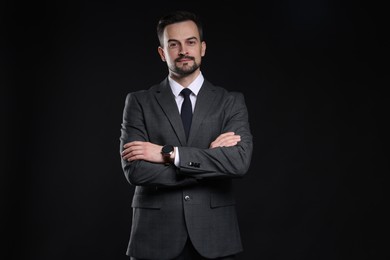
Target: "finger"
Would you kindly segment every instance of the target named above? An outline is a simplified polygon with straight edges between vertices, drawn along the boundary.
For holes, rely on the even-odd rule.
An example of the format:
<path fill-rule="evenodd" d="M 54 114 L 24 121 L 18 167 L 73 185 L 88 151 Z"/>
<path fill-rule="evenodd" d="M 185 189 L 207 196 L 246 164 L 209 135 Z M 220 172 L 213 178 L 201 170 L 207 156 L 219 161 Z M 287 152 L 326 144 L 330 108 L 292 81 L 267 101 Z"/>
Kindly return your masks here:
<path fill-rule="evenodd" d="M 234 146 L 238 144 L 238 142 L 234 141 L 230 141 L 232 142 L 229 142 L 225 144 L 224 143 L 224 147 L 229 147 Z"/>
<path fill-rule="evenodd" d="M 127 148 L 128 148 L 132 146 L 134 142 L 129 142 L 127 143 L 122 147 L 126 149 Z"/>
<path fill-rule="evenodd" d="M 125 149 L 122 151 L 122 156 L 123 156 L 130 153 L 133 149 L 132 147 L 129 147 Z"/>
<path fill-rule="evenodd" d="M 142 150 L 144 148 L 143 143 L 144 142 L 138 142 L 136 143 L 134 142 L 130 144 L 129 143 L 128 147 L 125 148 L 125 150 L 131 151 L 138 150 Z"/>
<path fill-rule="evenodd" d="M 222 139 L 224 140 L 240 140 L 241 138 L 241 136 L 237 135 L 233 135 L 231 136 L 227 136 Z"/>
<path fill-rule="evenodd" d="M 233 146 L 237 144 L 237 143 L 241 141 L 241 138 L 238 136 L 236 136 L 231 138 L 225 139 L 222 143 L 221 141 L 220 146 Z"/>
<path fill-rule="evenodd" d="M 126 159 L 134 158 L 139 159 L 139 157 L 145 156 L 144 155 L 142 150 L 141 150 L 134 150 L 130 152 L 123 156 L 123 159 L 127 160 Z"/>
<path fill-rule="evenodd" d="M 140 160 L 144 158 L 144 155 L 142 154 L 134 154 L 130 155 L 127 159 L 129 161 Z"/>
<path fill-rule="evenodd" d="M 122 157 L 127 156 L 133 154 L 137 154 L 142 153 L 143 149 L 142 150 L 142 146 L 132 146 L 128 148 L 124 150 L 123 149 L 122 156 Z"/>
<path fill-rule="evenodd" d="M 224 133 L 218 136 L 215 141 L 218 141 L 216 142 L 220 141 L 229 136 L 233 136 L 234 134 L 234 132 L 227 132 L 225 133 Z"/>
<path fill-rule="evenodd" d="M 130 157 L 126 160 L 129 161 L 141 160 L 144 159 L 144 156 L 142 155 L 135 155 Z"/>
<path fill-rule="evenodd" d="M 122 147 L 127 148 L 135 146 L 139 146 L 143 144 L 145 142 L 139 141 L 134 141 L 127 143 Z"/>
<path fill-rule="evenodd" d="M 237 142 L 241 140 L 241 137 L 236 135 L 234 136 L 229 136 L 224 138 L 219 141 L 220 145 L 221 144 L 232 142 Z"/>
<path fill-rule="evenodd" d="M 232 135 L 236 134 L 232 131 L 228 132 L 226 132 L 220 135 L 221 136 L 225 136 Z"/>

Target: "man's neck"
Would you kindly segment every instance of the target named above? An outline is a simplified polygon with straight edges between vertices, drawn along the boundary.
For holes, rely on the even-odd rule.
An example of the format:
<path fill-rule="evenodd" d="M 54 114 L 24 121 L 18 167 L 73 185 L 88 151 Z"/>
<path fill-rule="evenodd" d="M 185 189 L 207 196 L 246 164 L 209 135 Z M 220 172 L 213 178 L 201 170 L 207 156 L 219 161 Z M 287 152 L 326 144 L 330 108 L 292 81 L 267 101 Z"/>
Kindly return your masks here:
<path fill-rule="evenodd" d="M 200 74 L 200 70 L 196 70 L 194 73 L 184 76 L 179 76 L 175 74 L 171 73 L 170 74 L 169 76 L 178 83 L 182 86 L 184 87 L 188 87 L 198 76 Z"/>

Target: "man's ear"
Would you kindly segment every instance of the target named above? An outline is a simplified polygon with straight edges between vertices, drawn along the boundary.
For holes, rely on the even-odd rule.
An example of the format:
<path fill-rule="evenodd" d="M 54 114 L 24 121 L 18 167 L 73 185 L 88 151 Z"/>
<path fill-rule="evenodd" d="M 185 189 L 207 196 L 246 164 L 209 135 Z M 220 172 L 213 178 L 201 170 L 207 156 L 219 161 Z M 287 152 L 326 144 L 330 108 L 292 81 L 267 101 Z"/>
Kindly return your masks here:
<path fill-rule="evenodd" d="M 206 45 L 205 41 L 202 41 L 201 46 L 201 56 L 204 57 L 205 55 L 206 49 Z"/>
<path fill-rule="evenodd" d="M 158 48 L 158 52 L 162 61 L 165 62 L 166 61 L 165 56 L 165 54 L 163 49 L 160 45 Z"/>

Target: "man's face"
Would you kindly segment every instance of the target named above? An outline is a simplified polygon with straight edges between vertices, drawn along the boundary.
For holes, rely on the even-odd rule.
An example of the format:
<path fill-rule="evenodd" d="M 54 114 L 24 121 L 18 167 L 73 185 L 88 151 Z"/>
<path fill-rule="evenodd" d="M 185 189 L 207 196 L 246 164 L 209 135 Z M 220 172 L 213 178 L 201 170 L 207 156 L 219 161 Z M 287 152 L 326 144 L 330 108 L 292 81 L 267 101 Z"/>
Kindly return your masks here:
<path fill-rule="evenodd" d="M 160 46 L 158 50 L 162 60 L 167 62 L 167 66 L 171 72 L 178 76 L 183 76 L 188 75 L 198 70 L 201 64 L 201 57 L 204 57 L 206 46 L 205 42 L 201 42 L 198 29 L 196 25 L 193 21 L 185 21 L 183 22 L 175 23 L 167 26 L 165 29 L 163 38 L 164 42 L 164 46 Z"/>

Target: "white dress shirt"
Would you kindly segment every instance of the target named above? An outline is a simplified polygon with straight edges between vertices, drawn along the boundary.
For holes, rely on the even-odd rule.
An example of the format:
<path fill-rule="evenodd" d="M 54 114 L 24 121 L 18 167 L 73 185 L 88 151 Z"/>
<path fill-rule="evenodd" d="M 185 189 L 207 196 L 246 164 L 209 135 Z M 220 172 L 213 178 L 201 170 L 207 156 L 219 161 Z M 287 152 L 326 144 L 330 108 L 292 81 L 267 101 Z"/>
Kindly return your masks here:
<path fill-rule="evenodd" d="M 196 78 L 187 88 L 191 90 L 192 92 L 190 95 L 191 102 L 192 106 L 192 110 L 194 113 L 195 103 L 196 105 L 197 96 L 204 81 L 204 78 L 201 72 Z M 175 99 L 179 112 L 180 114 L 181 112 L 181 106 L 184 100 L 184 98 L 180 93 L 184 88 L 184 87 L 172 79 L 173 78 L 168 77 L 168 80 L 172 91 L 174 95 Z M 177 147 L 174 147 L 175 151 L 175 156 L 174 163 L 178 168 L 179 166 L 179 152 Z"/>

